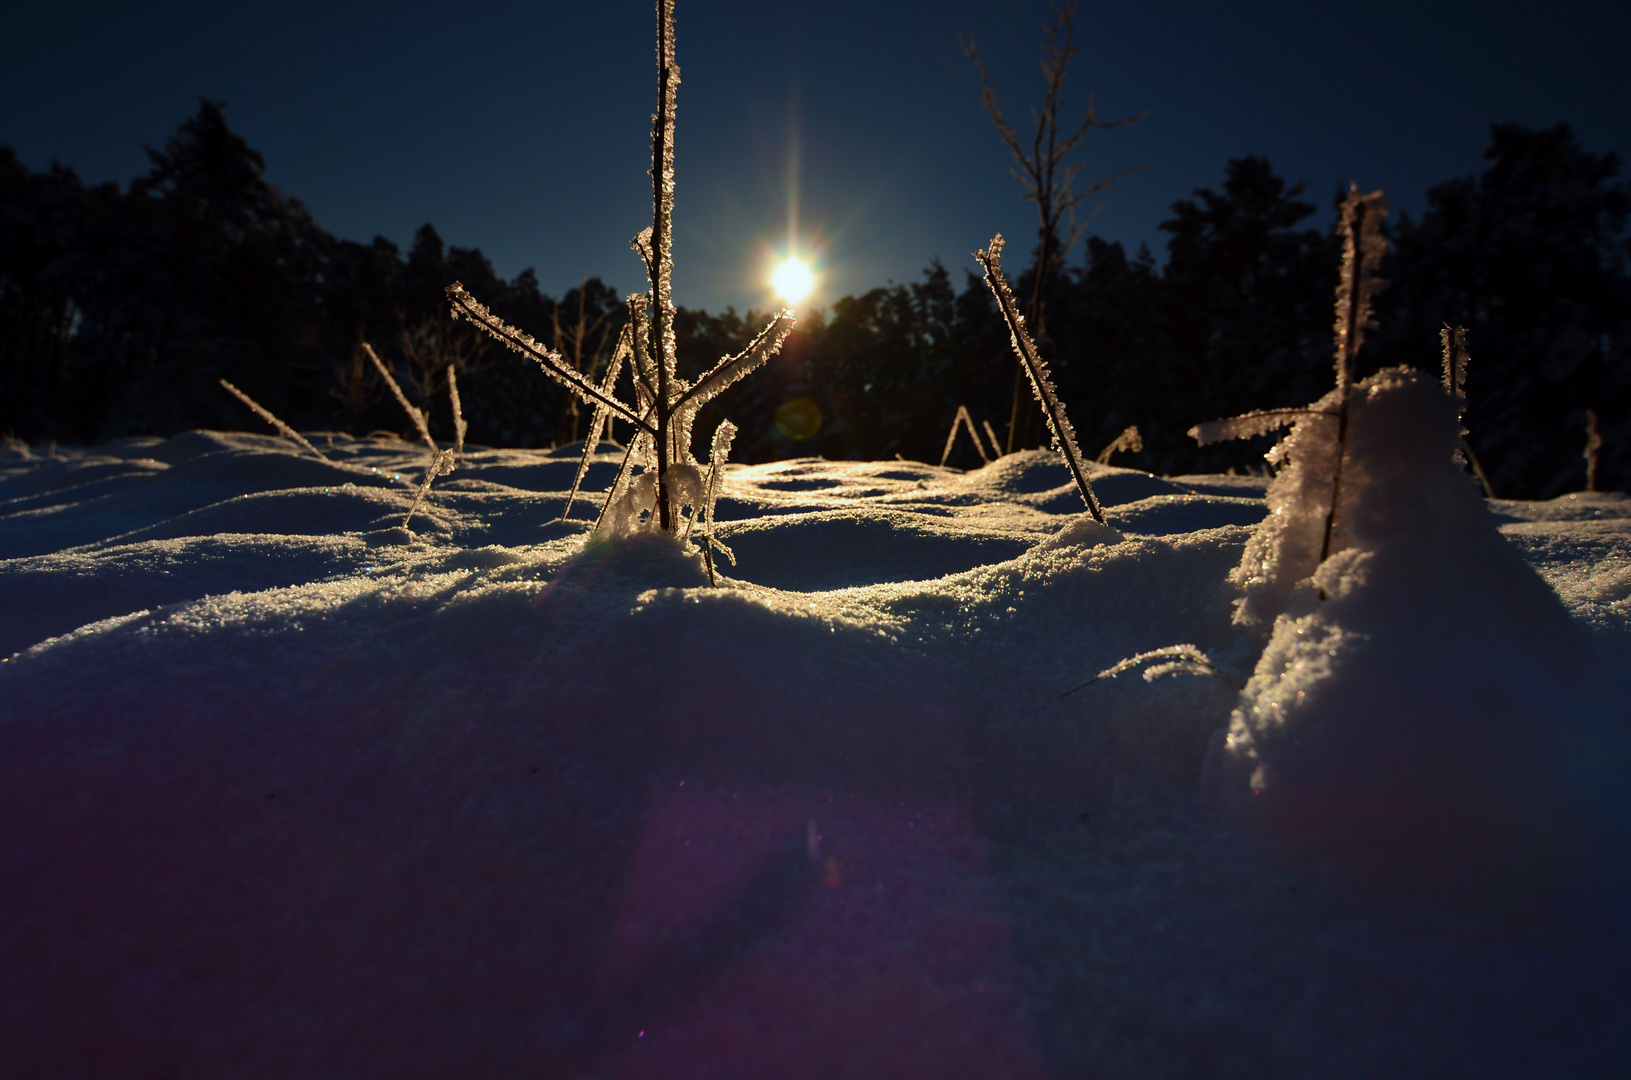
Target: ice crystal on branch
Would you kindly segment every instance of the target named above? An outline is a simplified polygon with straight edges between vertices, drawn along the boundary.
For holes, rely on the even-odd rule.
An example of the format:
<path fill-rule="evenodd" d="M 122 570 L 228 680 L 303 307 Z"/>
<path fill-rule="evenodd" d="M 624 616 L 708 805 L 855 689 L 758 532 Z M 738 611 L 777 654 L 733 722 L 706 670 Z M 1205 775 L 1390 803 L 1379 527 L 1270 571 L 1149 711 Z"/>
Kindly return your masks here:
<path fill-rule="evenodd" d="M 617 535 L 655 526 L 672 535 L 689 535 L 701 516 L 710 516 L 705 543 L 712 549 L 711 502 L 723 450 L 716 434 L 713 468 L 706 483 L 690 448 L 696 413 L 720 393 L 767 362 L 780 349 L 794 322 L 793 312 L 783 308 L 741 353 L 725 357 L 693 383 L 679 376 L 672 284 L 672 218 L 674 206 L 675 97 L 681 74 L 675 59 L 674 0 L 657 0 L 658 105 L 652 119 L 653 224 L 634 238 L 633 246 L 646 268 L 650 291 L 629 297 L 629 331 L 604 381 L 598 384 L 526 333 L 503 322 L 455 282 L 447 288 L 455 319 L 462 317 L 537 364 L 548 375 L 596 410 L 584 457 L 562 516 L 569 512 L 604 421 L 623 420 L 635 429 L 597 520 L 596 531 Z M 616 398 L 617 371 L 625 358 L 632 358 L 633 404 Z"/>

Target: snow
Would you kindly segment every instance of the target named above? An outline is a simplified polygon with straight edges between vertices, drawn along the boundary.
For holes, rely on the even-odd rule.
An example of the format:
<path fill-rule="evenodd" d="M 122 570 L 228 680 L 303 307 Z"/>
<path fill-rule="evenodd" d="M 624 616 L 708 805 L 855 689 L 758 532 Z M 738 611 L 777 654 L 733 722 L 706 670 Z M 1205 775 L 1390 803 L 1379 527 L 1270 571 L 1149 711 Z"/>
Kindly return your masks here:
<path fill-rule="evenodd" d="M 1497 714 L 1561 728 L 1530 757 L 1528 867 L 1554 850 L 1572 855 L 1517 903 L 1467 903 L 1461 891 L 1328 873 L 1273 830 L 1204 804 L 1200 774 L 1216 734 L 1256 698 L 1214 678 L 1109 679 L 1062 699 L 1061 693 L 1133 654 L 1189 641 L 1240 682 L 1283 678 L 1291 644 L 1272 625 L 1236 623 L 1234 571 L 1265 512 L 1265 477 L 1169 477 L 1086 464 L 1109 524 L 1089 522 L 1068 471 L 1053 454 L 1013 454 L 967 475 L 918 463 L 796 460 L 726 470 L 717 533 L 738 557 L 711 589 L 699 554 L 655 535 L 586 544 L 591 508 L 557 522 L 580 452 L 474 448 L 402 529 L 426 456 L 420 445 L 313 435 L 328 465 L 272 437 L 200 432 L 0 459 L 0 1044 L 20 1076 L 1277 1076 L 1610 1075 L 1631 1058 L 1630 918 L 1600 869 L 1625 817 L 1622 701 L 1631 671 L 1631 498 L 1585 494 L 1541 504 L 1421 501 L 1421 514 L 1462 523 L 1449 550 L 1438 527 L 1418 547 L 1465 560 L 1425 579 L 1385 536 L 1357 540 L 1330 571 L 1325 613 L 1288 611 L 1356 644 L 1325 677 L 1301 671 L 1297 688 L 1330 694 L 1303 715 L 1376 722 L 1382 763 L 1466 745 L 1394 714 L 1413 688 L 1443 704 L 1434 651 L 1479 659 L 1462 681 Z M 602 445 L 584 490 L 605 490 L 621 456 Z M 1478 797 L 1509 788 L 1468 766 Z"/>
<path fill-rule="evenodd" d="M 1555 886 L 1555 877 L 1580 878 L 1629 851 L 1623 836 L 1631 808 L 1631 727 L 1615 710 L 1613 682 L 1559 598 L 1507 542 L 1454 457 L 1459 441 L 1458 404 L 1435 383 L 1412 371 L 1390 369 L 1354 386 L 1341 503 L 1330 559 L 1314 572 L 1329 505 L 1337 426 L 1327 415 L 1304 418 L 1281 449 L 1291 459 L 1268 490 L 1269 524 L 1256 535 L 1234 577 L 1246 588 L 1236 619 L 1247 624 L 1262 622 L 1268 600 L 1280 601 L 1269 641 L 1236 708 L 1217 768 L 1225 799 L 1278 833 L 1363 876 L 1447 890 L 1469 905 L 1523 905 Z M 1229 778 L 1250 771 L 1248 785 Z"/>

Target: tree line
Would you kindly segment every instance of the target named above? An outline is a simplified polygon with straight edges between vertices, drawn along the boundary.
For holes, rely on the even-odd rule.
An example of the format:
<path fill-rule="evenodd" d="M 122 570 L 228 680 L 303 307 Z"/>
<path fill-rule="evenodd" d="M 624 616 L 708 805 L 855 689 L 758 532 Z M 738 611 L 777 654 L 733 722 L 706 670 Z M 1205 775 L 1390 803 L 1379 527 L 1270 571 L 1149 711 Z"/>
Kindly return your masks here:
<path fill-rule="evenodd" d="M 449 319 L 442 289 L 458 279 L 498 313 L 588 370 L 607 359 L 624 321 L 620 293 L 595 278 L 548 296 L 530 269 L 505 281 L 478 249 L 450 246 L 427 224 L 405 252 L 383 237 L 364 245 L 325 232 L 302 204 L 265 182 L 265 160 L 228 126 L 221 104 L 204 101 L 130 185 L 86 185 L 67 167 L 34 172 L 0 146 L 0 431 L 31 441 L 93 442 L 124 435 L 250 426 L 216 381 L 225 376 L 299 428 L 394 433 L 405 421 L 358 347 L 370 340 L 417 399 L 440 396 L 447 364 L 455 364 L 471 443 L 540 447 L 581 439 L 588 419 L 538 371 Z M 1467 382 L 1469 440 L 1502 497 L 1548 496 L 1583 487 L 1587 409 L 1600 430 L 1599 487 L 1631 486 L 1631 189 L 1618 179 L 1618 159 L 1585 151 L 1565 124 L 1538 130 L 1496 124 L 1481 174 L 1432 187 L 1421 215 L 1391 220 L 1377 324 L 1360 359 L 1366 369 L 1400 363 L 1436 370 L 1440 325 L 1465 325 L 1473 358 Z M 1257 408 L 1308 404 L 1330 387 L 1332 302 L 1340 253 L 1325 213 L 1259 156 L 1229 161 L 1221 185 L 1172 204 L 1164 259 L 1089 235 L 1080 261 L 1048 267 L 1044 350 L 1088 454 L 1136 423 L 1144 448 L 1116 462 L 1167 474 L 1261 466 L 1261 445 L 1197 448 L 1183 433 L 1196 422 Z M 918 281 L 885 285 L 804 316 L 777 361 L 712 407 L 741 427 L 732 459 L 753 462 L 793 456 L 937 461 L 959 404 L 1007 438 L 1014 360 L 984 282 L 932 262 Z M 756 313 L 679 311 L 680 362 L 695 372 L 742 346 L 763 321 Z M 1021 416 L 1018 445 L 1037 445 L 1041 425 Z M 450 435 L 445 405 L 430 409 L 439 436 Z M 952 464 L 979 463 L 966 442 Z"/>

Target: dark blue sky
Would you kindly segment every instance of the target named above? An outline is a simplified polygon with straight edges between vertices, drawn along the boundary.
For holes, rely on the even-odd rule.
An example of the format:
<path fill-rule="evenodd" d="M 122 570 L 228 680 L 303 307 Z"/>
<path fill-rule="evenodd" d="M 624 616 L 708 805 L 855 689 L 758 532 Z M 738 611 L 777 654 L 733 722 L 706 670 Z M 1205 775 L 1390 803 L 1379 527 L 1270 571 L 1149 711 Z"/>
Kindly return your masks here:
<path fill-rule="evenodd" d="M 588 273 L 627 291 L 640 287 L 640 268 L 626 241 L 649 221 L 649 116 L 653 103 L 652 9 L 646 3 L 161 3 L 110 5 L 57 0 L 10 13 L 0 45 L 0 136 L 36 168 L 61 159 L 90 181 L 126 180 L 146 170 L 142 144 L 160 145 L 203 95 L 228 102 L 228 121 L 268 158 L 270 180 L 307 203 L 326 229 L 362 241 L 380 233 L 405 246 L 420 223 L 432 221 L 449 242 L 482 248 L 506 276 L 533 265 L 547 291 L 558 294 Z M 1082 6 L 1070 105 L 1073 116 L 1096 89 L 1102 117 L 1151 110 L 1143 125 L 1090 137 L 1084 179 L 1143 162 L 1148 168 L 1115 188 L 1094 226 L 1101 236 L 1161 248 L 1168 205 L 1198 186 L 1217 186 L 1228 157 L 1264 153 L 1287 178 L 1307 180 L 1323 226 L 1332 189 L 1348 179 L 1387 189 L 1396 207 L 1418 210 L 1431 183 L 1476 172 L 1491 121 L 1571 122 L 1589 150 L 1631 152 L 1631 4 L 1510 3 L 1153 2 Z M 912 280 L 935 255 L 956 271 L 998 229 L 1029 251 L 1035 210 L 1022 200 L 956 37 L 972 30 L 1015 120 L 1038 98 L 1042 2 L 855 0 L 769 5 L 681 0 L 676 299 L 692 307 L 765 306 L 764 251 L 784 246 L 795 171 L 800 229 L 821 251 L 825 281 L 817 302 L 892 280 Z"/>

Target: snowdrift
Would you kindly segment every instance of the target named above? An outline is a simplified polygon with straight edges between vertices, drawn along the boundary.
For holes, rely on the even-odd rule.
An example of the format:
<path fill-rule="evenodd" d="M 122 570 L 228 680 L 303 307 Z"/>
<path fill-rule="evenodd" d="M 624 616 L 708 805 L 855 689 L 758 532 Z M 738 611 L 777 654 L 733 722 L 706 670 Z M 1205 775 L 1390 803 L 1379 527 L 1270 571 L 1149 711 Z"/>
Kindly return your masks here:
<path fill-rule="evenodd" d="M 661 538 L 586 545 L 587 521 L 557 522 L 577 454 L 474 449 L 402 530 L 424 452 L 397 443 L 316 436 L 330 466 L 266 437 L 199 432 L 4 461 L 0 503 L 0 1036 L 21 1076 L 867 1076 L 1584 1074 L 1631 1057 L 1625 928 L 1595 909 L 1511 930 L 1477 907 L 1448 922 L 1311 875 L 1199 804 L 1206 747 L 1231 716 L 1270 774 L 1316 777 L 1369 707 L 1386 732 L 1364 759 L 1385 774 L 1423 745 L 1394 705 L 1447 686 L 1415 644 L 1455 631 L 1474 696 L 1572 687 L 1567 716 L 1593 717 L 1588 678 L 1624 678 L 1631 507 L 1618 495 L 1534 505 L 1423 502 L 1409 511 L 1468 530 L 1431 551 L 1468 563 L 1436 593 L 1389 567 L 1388 533 L 1331 569 L 1329 618 L 1345 635 L 1328 679 L 1298 662 L 1294 604 L 1280 626 L 1237 624 L 1231 577 L 1266 512 L 1262 480 L 1093 471 L 1109 527 L 1084 528 L 1069 473 L 1047 454 L 1012 455 L 968 475 L 912 463 L 784 462 L 729 471 L 719 529 L 739 559 L 712 590 L 696 556 Z M 1191 640 L 1229 671 L 1256 672 L 1244 696 L 1218 679 L 1110 680 L 1065 699 L 1059 694 L 1124 655 Z M 1577 789 L 1559 769 L 1599 769 L 1590 790 L 1612 792 L 1584 720 L 1527 774 L 1550 793 Z M 1305 755 L 1241 718 L 1278 700 L 1289 732 L 1317 710 L 1339 740 Z M 1564 808 L 1533 823 L 1535 853 L 1581 808 L 1548 794 L 1519 808 Z M 1389 605 L 1407 601 L 1412 637 L 1383 647 Z M 606 446 L 585 486 L 604 490 L 618 461 Z M 1538 871 L 1572 882 L 1568 861 Z"/>

